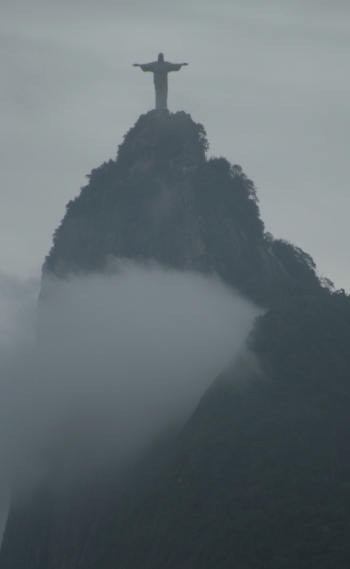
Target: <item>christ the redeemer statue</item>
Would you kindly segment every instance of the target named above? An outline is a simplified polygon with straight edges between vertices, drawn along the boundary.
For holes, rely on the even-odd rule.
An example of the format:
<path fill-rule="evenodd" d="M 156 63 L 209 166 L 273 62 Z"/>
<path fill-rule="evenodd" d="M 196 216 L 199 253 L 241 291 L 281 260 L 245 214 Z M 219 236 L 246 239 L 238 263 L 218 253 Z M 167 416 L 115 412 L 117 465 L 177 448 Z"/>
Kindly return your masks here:
<path fill-rule="evenodd" d="M 134 66 L 138 66 L 145 72 L 153 72 L 154 76 L 154 81 L 156 96 L 156 109 L 167 109 L 168 78 L 167 77 L 168 73 L 174 71 L 179 71 L 182 66 L 187 66 L 187 63 L 176 64 L 164 61 L 164 55 L 160 53 L 157 61 L 146 64 L 134 64 Z"/>

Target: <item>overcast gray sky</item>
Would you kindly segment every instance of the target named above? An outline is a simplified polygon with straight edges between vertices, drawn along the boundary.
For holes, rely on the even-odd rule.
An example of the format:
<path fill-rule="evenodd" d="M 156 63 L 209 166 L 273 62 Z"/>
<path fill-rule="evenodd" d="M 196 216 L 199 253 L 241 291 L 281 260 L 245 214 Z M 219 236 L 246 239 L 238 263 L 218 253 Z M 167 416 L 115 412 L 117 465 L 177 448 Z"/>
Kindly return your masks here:
<path fill-rule="evenodd" d="M 51 236 L 63 216 L 66 203 L 78 193 L 91 169 L 114 157 L 125 133 L 141 115 L 154 107 L 152 76 L 132 67 L 132 63 L 153 61 L 161 50 L 167 59 L 174 62 L 189 61 L 189 66 L 170 76 L 169 107 L 171 111 L 184 110 L 206 127 L 210 145 L 210 155 L 221 155 L 240 165 L 257 186 L 262 216 L 268 230 L 276 237 L 288 239 L 312 255 L 321 273 L 350 292 L 349 242 L 350 170 L 348 141 L 350 129 L 350 0 L 51 0 L 2 0 L 0 8 L 0 59 L 1 71 L 0 100 L 1 148 L 0 269 L 24 277 L 37 275 L 51 244 Z"/>

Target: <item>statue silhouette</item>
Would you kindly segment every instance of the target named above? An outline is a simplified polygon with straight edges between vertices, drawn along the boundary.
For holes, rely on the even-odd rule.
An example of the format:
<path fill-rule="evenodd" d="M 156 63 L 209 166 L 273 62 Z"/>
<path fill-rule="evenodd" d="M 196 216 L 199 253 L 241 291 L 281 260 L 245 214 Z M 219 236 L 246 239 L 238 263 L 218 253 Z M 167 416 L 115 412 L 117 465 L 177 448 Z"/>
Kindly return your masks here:
<path fill-rule="evenodd" d="M 159 53 L 157 61 L 145 64 L 134 64 L 134 66 L 140 67 L 145 72 L 153 72 L 156 98 L 156 109 L 167 109 L 168 80 L 168 73 L 174 71 L 179 71 L 182 66 L 187 66 L 187 63 L 183 63 L 177 64 L 164 61 L 164 57 L 163 53 Z"/>

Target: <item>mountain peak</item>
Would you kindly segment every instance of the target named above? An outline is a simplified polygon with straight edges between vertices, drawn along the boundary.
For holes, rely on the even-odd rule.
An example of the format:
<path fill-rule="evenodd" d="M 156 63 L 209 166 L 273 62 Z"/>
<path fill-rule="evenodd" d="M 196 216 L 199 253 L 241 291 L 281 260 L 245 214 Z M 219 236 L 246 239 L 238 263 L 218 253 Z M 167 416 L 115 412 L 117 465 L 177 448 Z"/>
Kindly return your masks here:
<path fill-rule="evenodd" d="M 136 123 L 124 137 L 124 142 L 120 145 L 116 164 L 123 170 L 142 171 L 159 166 L 175 169 L 189 169 L 194 168 L 205 161 L 206 152 L 209 146 L 204 128 L 201 124 L 194 122 L 189 114 L 182 111 L 173 114 L 166 110 L 153 110 L 144 115 L 141 115 Z"/>
<path fill-rule="evenodd" d="M 260 218 L 254 186 L 239 166 L 233 166 L 224 158 L 206 158 L 208 143 L 204 127 L 184 112 L 171 113 L 166 110 L 155 110 L 140 116 L 135 125 L 128 131 L 119 147 L 117 158 L 106 163 L 91 172 L 88 184 L 82 188 L 80 195 L 67 205 L 67 212 L 54 236 L 54 243 L 43 269 L 64 277 L 69 272 L 88 272 L 102 270 L 112 257 L 146 260 L 151 259 L 174 268 L 218 274 L 224 281 L 244 291 L 245 284 L 253 279 L 264 282 L 287 275 L 282 265 L 272 253 L 264 235 L 264 227 Z"/>

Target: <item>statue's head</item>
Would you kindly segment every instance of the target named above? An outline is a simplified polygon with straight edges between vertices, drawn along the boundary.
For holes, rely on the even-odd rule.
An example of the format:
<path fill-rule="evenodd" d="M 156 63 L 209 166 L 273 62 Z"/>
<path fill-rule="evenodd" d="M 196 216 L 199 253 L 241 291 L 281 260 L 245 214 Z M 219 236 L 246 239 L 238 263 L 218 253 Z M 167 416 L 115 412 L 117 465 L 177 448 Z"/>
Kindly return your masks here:
<path fill-rule="evenodd" d="M 159 53 L 158 58 L 158 62 L 164 62 L 164 57 L 163 53 Z"/>

